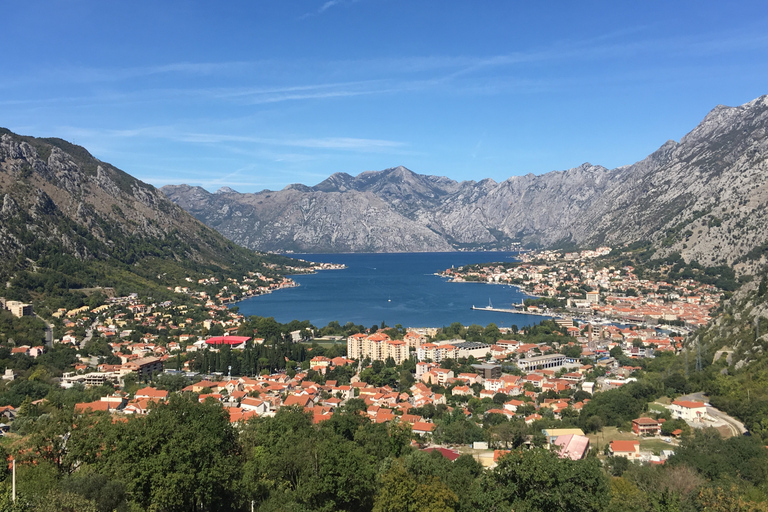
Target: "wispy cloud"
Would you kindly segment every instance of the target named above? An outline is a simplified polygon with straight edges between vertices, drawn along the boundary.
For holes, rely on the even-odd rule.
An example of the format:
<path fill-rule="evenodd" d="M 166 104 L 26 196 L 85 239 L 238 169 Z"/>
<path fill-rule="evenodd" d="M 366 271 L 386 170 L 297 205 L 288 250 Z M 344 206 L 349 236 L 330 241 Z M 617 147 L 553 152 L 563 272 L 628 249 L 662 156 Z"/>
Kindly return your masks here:
<path fill-rule="evenodd" d="M 336 6 L 343 5 L 350 5 L 358 2 L 360 0 L 326 0 L 317 10 L 308 12 L 299 18 L 304 19 L 320 15 L 332 8 Z"/>
<path fill-rule="evenodd" d="M 407 145 L 402 142 L 389 140 L 347 137 L 324 137 L 320 138 L 290 137 L 283 138 L 273 137 L 263 137 L 210 132 L 199 132 L 178 130 L 175 126 L 166 125 L 118 130 L 95 130 L 68 126 L 58 127 L 59 132 L 71 137 L 82 138 L 98 138 L 131 139 L 137 138 L 162 139 L 178 142 L 201 144 L 243 143 L 270 146 L 292 147 L 310 149 L 347 150 L 352 151 L 375 151 L 402 148 Z"/>

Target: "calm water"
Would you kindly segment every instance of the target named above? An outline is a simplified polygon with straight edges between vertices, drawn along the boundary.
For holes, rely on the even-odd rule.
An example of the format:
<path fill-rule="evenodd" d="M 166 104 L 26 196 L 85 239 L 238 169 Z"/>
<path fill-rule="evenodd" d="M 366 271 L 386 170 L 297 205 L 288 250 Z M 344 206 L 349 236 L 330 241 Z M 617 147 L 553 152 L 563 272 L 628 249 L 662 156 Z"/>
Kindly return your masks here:
<path fill-rule="evenodd" d="M 391 327 L 399 323 L 405 327 L 442 327 L 457 321 L 465 325 L 494 323 L 501 327 L 515 325 L 520 327 L 538 323 L 543 317 L 511 313 L 501 313 L 470 310 L 471 306 L 485 307 L 491 302 L 496 308 L 510 308 L 512 303 L 518 303 L 527 296 L 512 286 L 475 283 L 451 283 L 433 274 L 453 266 L 458 267 L 466 264 L 514 260 L 515 252 L 458 252 L 452 253 L 348 254 L 307 254 L 294 256 L 311 261 L 347 264 L 348 269 L 322 271 L 315 274 L 292 276 L 300 286 L 245 300 L 237 304 L 242 314 L 274 317 L 278 322 L 287 323 L 294 319 L 308 320 L 317 327 L 322 327 L 335 320 L 343 325 L 348 322 L 370 326 L 384 322 Z"/>

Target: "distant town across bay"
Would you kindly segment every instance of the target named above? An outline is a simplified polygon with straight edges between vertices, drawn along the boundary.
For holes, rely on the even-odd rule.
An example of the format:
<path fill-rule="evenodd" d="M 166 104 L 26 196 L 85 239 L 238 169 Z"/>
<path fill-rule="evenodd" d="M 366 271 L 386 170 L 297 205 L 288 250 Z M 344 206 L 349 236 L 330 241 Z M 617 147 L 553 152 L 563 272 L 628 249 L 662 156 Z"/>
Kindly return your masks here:
<path fill-rule="evenodd" d="M 498 327 L 526 326 L 538 323 L 544 318 L 533 315 L 472 310 L 472 306 L 484 307 L 490 304 L 498 308 L 509 308 L 529 297 L 514 286 L 504 285 L 493 286 L 476 283 L 451 283 L 435 274 L 450 268 L 475 263 L 510 261 L 516 260 L 517 252 L 446 252 L 448 253 L 298 254 L 292 256 L 310 261 L 344 264 L 347 269 L 322 271 L 314 274 L 292 276 L 300 286 L 244 300 L 237 304 L 242 314 L 273 317 L 280 323 L 306 319 L 320 328 L 335 320 L 343 324 L 350 322 L 367 326 L 384 322 L 391 326 L 399 324 L 405 327 L 442 327 L 458 321 L 464 325 L 495 323 Z"/>

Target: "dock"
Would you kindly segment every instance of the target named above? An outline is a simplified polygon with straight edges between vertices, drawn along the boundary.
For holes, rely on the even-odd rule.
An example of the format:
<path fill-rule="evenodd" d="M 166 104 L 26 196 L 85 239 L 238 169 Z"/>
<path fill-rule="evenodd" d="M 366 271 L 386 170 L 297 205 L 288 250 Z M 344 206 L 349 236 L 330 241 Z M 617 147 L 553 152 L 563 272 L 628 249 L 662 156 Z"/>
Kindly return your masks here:
<path fill-rule="evenodd" d="M 506 313 L 512 313 L 526 315 L 542 316 L 552 318 L 558 317 L 558 315 L 552 313 L 532 312 L 517 309 L 495 308 L 491 306 L 481 307 L 477 307 L 473 305 L 471 308 L 473 310 Z"/>

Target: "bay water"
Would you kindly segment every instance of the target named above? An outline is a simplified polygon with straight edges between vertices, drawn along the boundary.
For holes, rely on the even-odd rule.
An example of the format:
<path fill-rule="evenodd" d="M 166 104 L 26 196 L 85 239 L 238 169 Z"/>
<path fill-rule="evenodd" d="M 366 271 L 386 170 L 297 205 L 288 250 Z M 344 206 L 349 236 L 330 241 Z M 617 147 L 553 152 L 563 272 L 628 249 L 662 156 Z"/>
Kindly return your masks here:
<path fill-rule="evenodd" d="M 453 283 L 434 274 L 446 269 L 472 263 L 511 261 L 517 256 L 517 252 L 450 252 L 452 253 L 294 254 L 290 256 L 312 261 L 345 264 L 347 269 L 320 271 L 314 274 L 292 276 L 299 286 L 247 299 L 236 304 L 244 315 L 270 317 L 285 324 L 293 320 L 308 320 L 317 327 L 322 327 L 335 320 L 342 325 L 351 322 L 369 327 L 383 323 L 389 326 L 400 324 L 404 327 L 442 327 L 458 321 L 464 325 L 495 323 L 498 327 L 525 326 L 539 323 L 543 317 L 518 313 L 505 313 L 471 310 L 472 306 L 485 307 L 491 304 L 496 308 L 510 308 L 528 296 L 514 286 L 479 283 Z"/>

